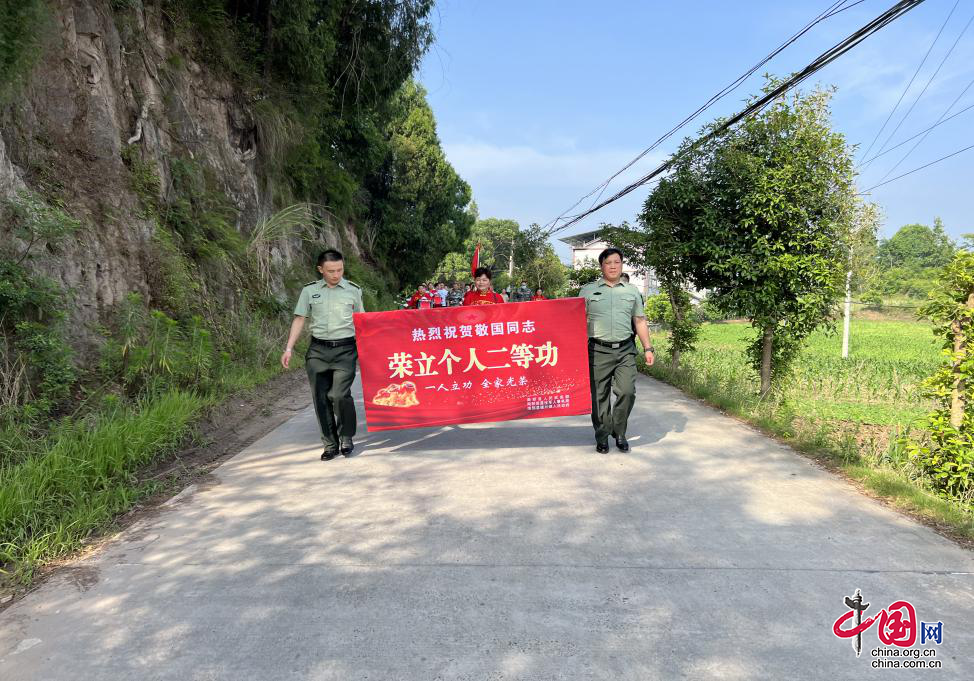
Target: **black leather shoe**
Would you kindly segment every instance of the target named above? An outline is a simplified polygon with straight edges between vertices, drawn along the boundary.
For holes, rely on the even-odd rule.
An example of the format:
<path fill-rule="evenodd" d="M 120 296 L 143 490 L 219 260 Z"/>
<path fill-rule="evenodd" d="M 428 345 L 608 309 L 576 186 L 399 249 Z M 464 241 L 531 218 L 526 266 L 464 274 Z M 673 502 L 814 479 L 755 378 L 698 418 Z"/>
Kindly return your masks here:
<path fill-rule="evenodd" d="M 354 445 L 351 438 L 341 438 L 340 450 L 341 454 L 346 457 L 350 457 L 354 449 Z"/>
<path fill-rule="evenodd" d="M 339 450 L 324 450 L 320 457 L 322 461 L 329 461 L 335 458 L 339 455 Z"/>
<path fill-rule="evenodd" d="M 609 449 L 608 442 L 596 442 L 596 452 L 603 454 L 608 453 Z"/>
<path fill-rule="evenodd" d="M 630 452 L 630 446 L 625 437 L 616 437 L 615 440 L 616 447 L 623 452 Z"/>

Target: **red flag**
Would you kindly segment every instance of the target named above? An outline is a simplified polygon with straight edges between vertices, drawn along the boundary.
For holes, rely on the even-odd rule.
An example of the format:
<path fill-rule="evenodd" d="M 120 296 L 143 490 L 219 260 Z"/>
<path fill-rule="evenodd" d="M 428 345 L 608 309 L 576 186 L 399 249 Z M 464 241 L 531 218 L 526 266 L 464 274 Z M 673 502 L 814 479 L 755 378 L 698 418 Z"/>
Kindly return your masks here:
<path fill-rule="evenodd" d="M 471 268 L 471 276 L 473 277 L 476 270 L 479 266 L 479 259 L 480 245 L 479 242 L 472 257 Z"/>

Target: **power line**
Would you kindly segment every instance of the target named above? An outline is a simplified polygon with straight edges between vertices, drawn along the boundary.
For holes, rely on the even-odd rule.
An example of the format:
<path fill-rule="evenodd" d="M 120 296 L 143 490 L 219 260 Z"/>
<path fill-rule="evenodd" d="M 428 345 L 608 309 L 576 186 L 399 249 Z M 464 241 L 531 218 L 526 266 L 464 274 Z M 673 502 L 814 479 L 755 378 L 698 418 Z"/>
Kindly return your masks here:
<path fill-rule="evenodd" d="M 598 201 L 611 182 L 646 156 L 682 128 L 720 100 L 732 92 L 763 66 L 819 23 L 864 1 L 859 0 L 847 6 L 843 6 L 850 0 L 839 0 L 831 5 L 773 51 L 743 74 L 712 97 L 700 107 L 659 138 L 606 180 L 582 197 L 546 226 L 552 226 L 587 199 L 597 194 L 593 204 Z"/>
<path fill-rule="evenodd" d="M 974 143 L 972 145 L 965 147 L 954 152 L 911 170 L 898 176 L 877 184 L 859 193 L 859 195 L 864 195 L 879 187 L 890 183 L 924 169 L 935 164 L 953 157 L 974 148 Z"/>
<path fill-rule="evenodd" d="M 974 14 L 967 22 L 955 41 L 947 52 L 935 71 L 930 78 L 900 122 L 880 149 L 881 152 L 889 142 L 912 111 L 929 86 L 933 81 L 946 61 L 950 56 L 958 43 L 974 20 Z M 880 179 L 885 180 L 913 150 L 912 148 Z"/>
<path fill-rule="evenodd" d="M 974 108 L 974 104 L 972 104 L 945 118 L 938 119 L 934 124 L 910 137 L 863 162 L 859 167 L 864 167 L 873 161 L 901 147 L 920 136 L 931 131 L 935 128 Z M 974 86 L 974 79 L 971 82 L 945 112 L 944 116 L 962 95 L 972 86 Z"/>
<path fill-rule="evenodd" d="M 548 236 L 567 228 L 644 185 L 670 168 L 681 155 L 686 154 L 722 134 L 738 122 L 762 109 L 775 99 L 829 64 L 890 23 L 921 4 L 925 0 L 901 0 L 843 40 L 822 54 L 807 66 L 784 81 L 760 98 L 735 115 L 719 124 L 680 153 L 672 156 L 653 170 L 600 203 L 572 217 L 560 226 L 554 226 L 558 219 L 549 224 Z"/>
<path fill-rule="evenodd" d="M 887 118 L 863 154 L 864 157 L 867 156 L 887 126 L 918 75 L 930 54 L 940 38 L 951 17 L 959 4 L 960 0 L 956 0 L 934 39 L 928 48 L 925 54 L 910 80 L 897 101 L 894 105 Z"/>

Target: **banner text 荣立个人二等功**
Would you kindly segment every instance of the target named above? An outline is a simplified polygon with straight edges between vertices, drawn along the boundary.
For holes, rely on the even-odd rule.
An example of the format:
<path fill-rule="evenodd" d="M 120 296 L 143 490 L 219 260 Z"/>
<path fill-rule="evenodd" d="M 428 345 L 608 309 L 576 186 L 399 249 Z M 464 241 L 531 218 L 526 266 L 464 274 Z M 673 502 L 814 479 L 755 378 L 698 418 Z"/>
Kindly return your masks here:
<path fill-rule="evenodd" d="M 584 300 L 576 298 L 524 303 L 354 314 L 368 431 L 404 428 L 586 414 L 591 410 Z"/>

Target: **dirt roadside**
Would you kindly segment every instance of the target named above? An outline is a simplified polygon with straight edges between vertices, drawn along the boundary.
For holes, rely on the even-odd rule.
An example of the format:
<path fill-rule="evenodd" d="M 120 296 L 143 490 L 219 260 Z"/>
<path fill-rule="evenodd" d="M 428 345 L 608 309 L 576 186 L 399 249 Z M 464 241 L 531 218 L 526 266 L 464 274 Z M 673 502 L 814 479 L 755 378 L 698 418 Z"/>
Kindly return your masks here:
<path fill-rule="evenodd" d="M 28 588 L 0 588 L 0 612 L 26 594 L 38 587 L 53 575 L 95 551 L 137 521 L 157 512 L 165 502 L 190 485 L 203 481 L 209 473 L 223 462 L 311 405 L 304 370 L 294 370 L 276 377 L 261 385 L 233 396 L 210 410 L 195 426 L 184 447 L 141 472 L 140 481 L 154 481 L 161 484 L 160 490 L 141 501 L 106 528 L 89 538 L 80 550 L 42 567 Z"/>

